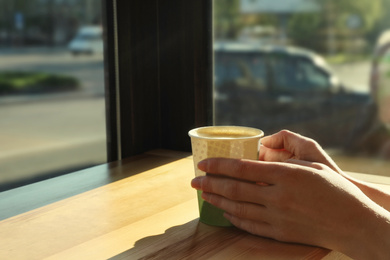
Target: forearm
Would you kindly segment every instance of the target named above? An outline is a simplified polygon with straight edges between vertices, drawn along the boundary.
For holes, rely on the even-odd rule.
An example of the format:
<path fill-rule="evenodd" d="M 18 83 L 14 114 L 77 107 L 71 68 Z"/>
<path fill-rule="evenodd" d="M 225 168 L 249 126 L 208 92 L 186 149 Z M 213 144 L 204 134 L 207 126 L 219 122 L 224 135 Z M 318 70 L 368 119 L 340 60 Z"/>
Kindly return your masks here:
<path fill-rule="evenodd" d="M 376 203 L 384 208 L 388 211 L 390 212 L 390 194 L 380 189 L 374 185 L 360 180 L 358 180 L 347 175 L 344 175 L 345 179 L 346 178 L 353 183 L 368 197 Z"/>
<path fill-rule="evenodd" d="M 390 213 L 377 205 L 373 205 L 368 209 L 369 213 L 359 217 L 365 219 L 365 223 L 356 229 L 356 230 L 346 243 L 347 247 L 339 250 L 356 260 L 375 259 L 381 260 L 382 259 L 388 259 L 390 252 Z"/>

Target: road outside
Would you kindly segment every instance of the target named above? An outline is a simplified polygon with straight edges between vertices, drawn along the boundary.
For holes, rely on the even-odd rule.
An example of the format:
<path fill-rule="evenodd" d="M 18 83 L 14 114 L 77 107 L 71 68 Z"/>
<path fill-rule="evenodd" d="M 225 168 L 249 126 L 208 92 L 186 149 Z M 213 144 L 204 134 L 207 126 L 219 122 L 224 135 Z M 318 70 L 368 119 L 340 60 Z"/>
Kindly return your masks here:
<path fill-rule="evenodd" d="M 359 92 L 365 92 L 365 93 L 369 92 L 369 78 L 371 67 L 370 69 L 371 64 L 370 61 L 366 60 L 368 61 L 353 62 L 345 64 L 335 64 L 331 65 L 332 70 L 339 78 L 344 85 L 345 83 L 346 89 Z"/>
<path fill-rule="evenodd" d="M 91 55 L 72 56 L 65 48 L 54 48 L 50 49 L 42 48 L 21 49 L 15 48 L 16 49 L 0 50 L 0 71 L 14 70 L 21 71 L 39 71 L 69 75 L 78 78 L 82 83 L 82 89 L 80 94 L 104 95 L 104 86 L 103 55 L 98 53 Z"/>
<path fill-rule="evenodd" d="M 81 56 L 73 57 L 64 49 L 24 49 L 12 51 L 0 51 L 0 71 L 39 71 L 63 74 L 77 77 L 81 83 L 81 90 L 59 94 L 20 96 L 8 96 L 0 98 L 0 173 L 0 183 L 9 182 L 16 182 L 24 178 L 32 179 L 63 172 L 70 169 L 77 169 L 106 162 L 106 144 L 103 55 Z"/>

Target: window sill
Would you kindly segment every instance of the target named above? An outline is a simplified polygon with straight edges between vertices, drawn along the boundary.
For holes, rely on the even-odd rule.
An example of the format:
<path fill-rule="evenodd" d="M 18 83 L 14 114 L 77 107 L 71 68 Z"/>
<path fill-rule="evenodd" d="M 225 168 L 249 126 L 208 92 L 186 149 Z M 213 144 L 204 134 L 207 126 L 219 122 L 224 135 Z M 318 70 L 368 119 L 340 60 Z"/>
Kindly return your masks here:
<path fill-rule="evenodd" d="M 167 150 L 153 150 L 144 154 L 131 157 L 120 161 L 104 164 L 50 179 L 10 190 L 6 191 L 0 193 L 0 220 L 14 216 L 76 195 L 108 184 L 156 167 L 187 157 L 191 160 L 190 153 Z M 390 177 L 351 172 L 347 172 L 351 177 L 372 183 L 390 192 Z M 130 167 L 126 165 L 131 165 L 132 169 L 127 171 L 114 170 L 118 167 Z"/>

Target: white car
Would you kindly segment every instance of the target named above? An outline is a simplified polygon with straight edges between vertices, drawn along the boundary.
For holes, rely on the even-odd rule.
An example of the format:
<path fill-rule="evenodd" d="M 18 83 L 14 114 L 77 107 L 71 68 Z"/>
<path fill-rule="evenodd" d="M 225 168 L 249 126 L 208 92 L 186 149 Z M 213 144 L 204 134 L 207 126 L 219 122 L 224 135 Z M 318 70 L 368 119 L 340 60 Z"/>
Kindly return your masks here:
<path fill-rule="evenodd" d="M 103 34 L 101 26 L 86 26 L 80 28 L 74 39 L 69 42 L 68 48 L 73 55 L 84 54 L 103 53 Z"/>

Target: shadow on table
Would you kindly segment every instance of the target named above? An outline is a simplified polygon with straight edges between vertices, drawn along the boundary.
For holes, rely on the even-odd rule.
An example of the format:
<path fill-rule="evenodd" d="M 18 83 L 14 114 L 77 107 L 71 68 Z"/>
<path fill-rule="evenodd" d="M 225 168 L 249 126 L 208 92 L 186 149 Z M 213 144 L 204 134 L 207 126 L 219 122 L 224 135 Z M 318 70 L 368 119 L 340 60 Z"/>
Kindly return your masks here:
<path fill-rule="evenodd" d="M 112 258 L 112 260 L 125 259 L 165 259 L 243 259 L 247 260 L 252 259 L 320 259 L 330 252 L 325 249 L 296 244 L 284 243 L 252 235 L 233 227 L 227 228 L 214 227 L 199 223 L 198 218 L 185 224 L 167 229 L 164 234 L 142 238 L 135 243 L 134 247 Z"/>

